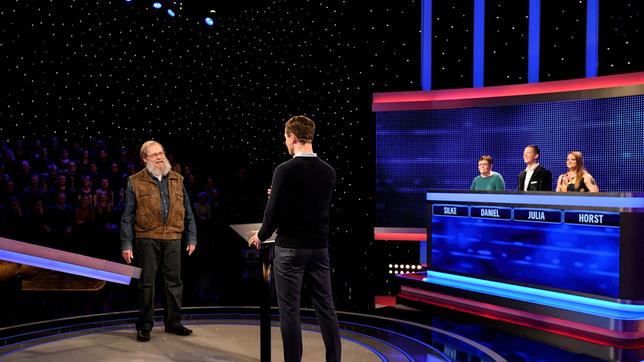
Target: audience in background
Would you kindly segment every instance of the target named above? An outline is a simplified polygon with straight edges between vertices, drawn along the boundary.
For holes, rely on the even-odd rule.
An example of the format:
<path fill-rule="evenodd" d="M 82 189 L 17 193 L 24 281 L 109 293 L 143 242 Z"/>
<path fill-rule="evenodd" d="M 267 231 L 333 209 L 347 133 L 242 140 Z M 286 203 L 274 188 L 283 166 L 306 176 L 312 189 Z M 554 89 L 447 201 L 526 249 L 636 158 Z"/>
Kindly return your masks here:
<path fill-rule="evenodd" d="M 138 145 L 120 146 L 113 148 L 99 139 L 89 143 L 74 141 L 63 143 L 54 137 L 48 140 L 43 140 L 4 142 L 0 151 L 0 236 L 94 256 L 118 260 L 120 244 L 118 235 L 119 222 L 123 207 L 125 193 L 123 189 L 128 176 L 136 173 L 143 167 L 138 159 Z M 258 218 L 262 215 L 261 203 L 256 201 L 261 196 L 248 184 L 243 167 L 234 176 L 201 174 L 195 171 L 206 169 L 197 165 L 180 164 L 177 158 L 171 155 L 174 169 L 183 174 L 186 188 L 190 192 L 204 245 L 211 245 L 215 236 L 213 230 L 222 231 L 222 225 L 238 222 L 251 222 L 250 213 Z M 234 208 L 234 216 L 224 205 L 233 196 L 245 201 L 244 208 Z M 247 210 L 245 215 L 241 210 L 256 203 L 257 210 Z"/>

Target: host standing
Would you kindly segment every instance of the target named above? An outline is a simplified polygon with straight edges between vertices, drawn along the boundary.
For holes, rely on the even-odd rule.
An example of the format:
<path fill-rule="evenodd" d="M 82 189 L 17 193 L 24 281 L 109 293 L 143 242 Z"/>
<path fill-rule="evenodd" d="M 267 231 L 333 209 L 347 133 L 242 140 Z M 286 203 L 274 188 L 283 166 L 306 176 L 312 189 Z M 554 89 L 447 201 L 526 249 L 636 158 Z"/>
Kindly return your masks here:
<path fill-rule="evenodd" d="M 310 118 L 303 116 L 294 116 L 286 122 L 284 134 L 285 143 L 289 153 L 294 157 L 275 168 L 272 181 L 270 197 L 266 208 L 262 225 L 259 231 L 249 239 L 249 244 L 259 248 L 261 243 L 277 231 L 274 265 L 275 271 L 275 280 L 280 317 L 280 322 L 285 362 L 302 361 L 302 340 L 300 318 L 300 303 L 302 282 L 307 281 L 308 290 L 314 305 L 326 351 L 326 361 L 341 361 L 341 344 L 336 313 L 334 308 L 331 285 L 328 245 L 329 219 L 329 205 L 336 178 L 335 170 L 313 152 L 312 143 L 315 131 L 315 124 Z"/>

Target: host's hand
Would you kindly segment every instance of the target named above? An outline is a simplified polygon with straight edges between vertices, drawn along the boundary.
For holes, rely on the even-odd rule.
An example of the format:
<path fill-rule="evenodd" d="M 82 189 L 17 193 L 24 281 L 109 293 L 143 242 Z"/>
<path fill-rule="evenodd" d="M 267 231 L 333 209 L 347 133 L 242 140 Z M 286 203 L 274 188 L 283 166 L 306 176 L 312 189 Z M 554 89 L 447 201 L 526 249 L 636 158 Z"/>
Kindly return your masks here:
<path fill-rule="evenodd" d="M 271 194 L 272 188 L 268 188 L 267 190 L 267 194 L 270 198 Z"/>
<path fill-rule="evenodd" d="M 250 246 L 254 246 L 257 249 L 259 249 L 262 242 L 260 241 L 258 237 L 258 233 L 256 232 L 248 241 L 249 248 Z"/>
<path fill-rule="evenodd" d="M 189 256 L 193 253 L 196 247 L 196 245 L 194 244 L 189 244 L 186 249 L 186 252 L 187 250 Z"/>
<path fill-rule="evenodd" d="M 133 258 L 134 258 L 132 250 L 124 250 L 123 252 L 122 250 L 122 255 L 127 264 L 130 264 Z"/>

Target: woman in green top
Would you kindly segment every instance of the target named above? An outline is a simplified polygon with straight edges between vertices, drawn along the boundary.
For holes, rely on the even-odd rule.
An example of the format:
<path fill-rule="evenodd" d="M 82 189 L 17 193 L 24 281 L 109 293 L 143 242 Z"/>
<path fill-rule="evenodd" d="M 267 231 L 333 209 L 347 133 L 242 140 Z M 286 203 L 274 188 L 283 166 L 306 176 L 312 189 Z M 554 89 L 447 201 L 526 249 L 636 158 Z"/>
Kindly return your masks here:
<path fill-rule="evenodd" d="M 469 189 L 474 190 L 501 191 L 505 189 L 504 179 L 499 173 L 492 171 L 493 158 L 489 155 L 484 155 L 479 158 L 478 167 L 480 175 L 475 177 Z"/>

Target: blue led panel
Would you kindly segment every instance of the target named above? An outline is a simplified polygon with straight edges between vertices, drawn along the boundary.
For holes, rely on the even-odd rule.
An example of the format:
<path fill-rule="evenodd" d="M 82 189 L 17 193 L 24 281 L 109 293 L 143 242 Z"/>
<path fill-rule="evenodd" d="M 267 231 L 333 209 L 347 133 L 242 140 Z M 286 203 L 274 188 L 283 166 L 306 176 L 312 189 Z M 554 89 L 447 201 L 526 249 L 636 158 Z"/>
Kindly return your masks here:
<path fill-rule="evenodd" d="M 619 297 L 619 228 L 589 225 L 580 225 L 569 223 L 553 223 L 435 215 L 432 218 L 432 254 L 431 267 L 441 271 L 504 280 L 611 297 Z M 619 216 L 614 213 L 606 213 L 606 216 Z"/>

